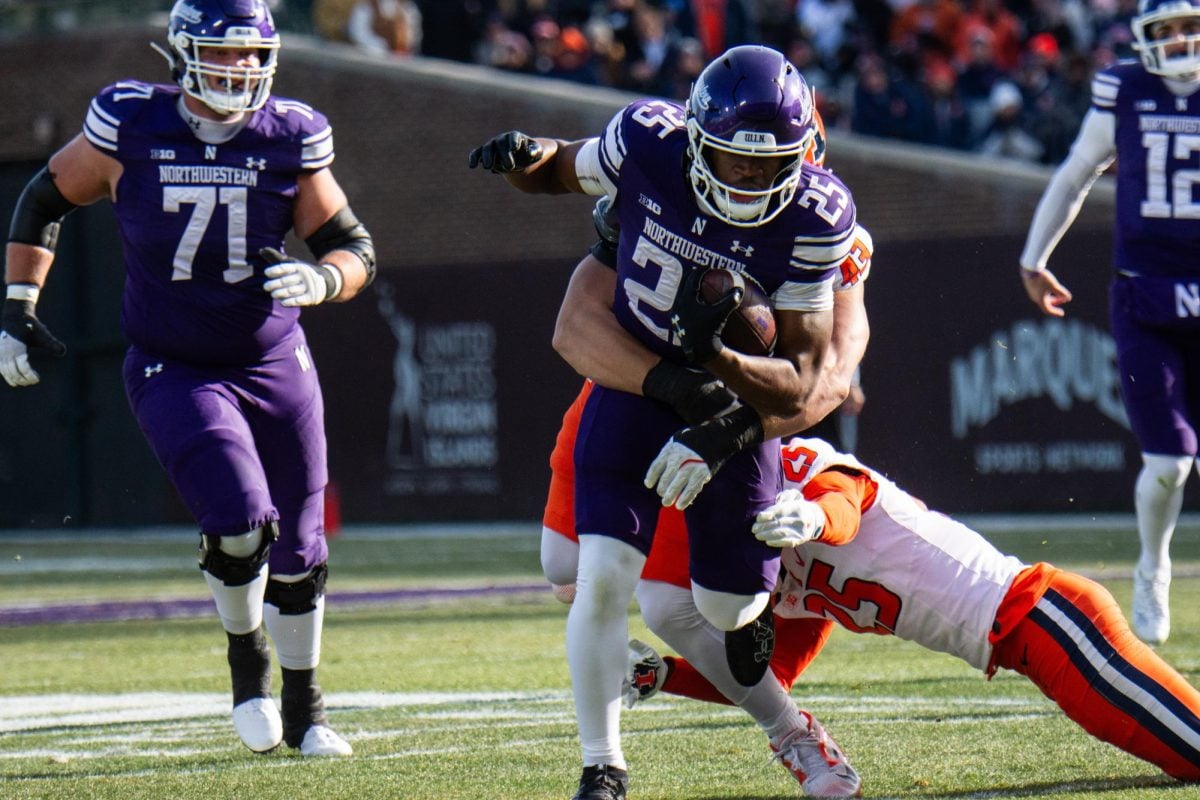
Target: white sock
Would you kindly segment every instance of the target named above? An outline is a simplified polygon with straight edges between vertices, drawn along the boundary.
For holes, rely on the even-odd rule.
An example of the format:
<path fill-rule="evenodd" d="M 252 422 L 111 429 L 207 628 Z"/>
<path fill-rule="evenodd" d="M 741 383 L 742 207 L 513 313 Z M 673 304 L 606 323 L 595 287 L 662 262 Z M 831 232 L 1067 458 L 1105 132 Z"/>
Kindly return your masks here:
<path fill-rule="evenodd" d="M 692 591 L 664 582 L 642 580 L 637 586 L 637 599 L 647 625 L 655 634 L 686 659 L 725 696 L 748 713 L 770 737 L 774 739 L 804 724 L 797 707 L 769 669 L 755 687 L 744 687 L 732 676 L 724 648 L 724 634 L 704 618 L 693 603 Z"/>
<path fill-rule="evenodd" d="M 319 665 L 325 603 L 323 594 L 313 599 L 314 610 L 299 614 L 283 614 L 279 607 L 268 601 L 264 605 L 264 623 L 275 647 L 276 654 L 281 666 L 291 670 L 313 670 Z M 270 579 L 282 584 L 295 584 L 309 579 L 314 572 L 310 570 L 299 574 L 271 574 Z"/>
<path fill-rule="evenodd" d="M 566 645 L 584 766 L 605 764 L 624 769 L 626 765 L 620 741 L 621 684 L 625 671 L 628 634 L 627 617 L 631 598 L 645 558 L 636 548 L 611 537 L 591 534 L 581 536 L 576 593 L 566 624 Z"/>
<path fill-rule="evenodd" d="M 269 603 L 264 604 L 264 623 L 274 645 L 277 660 L 281 666 L 292 670 L 314 669 L 319 665 L 325 601 L 323 594 L 313 602 L 316 607 L 313 611 L 298 615 L 282 615 L 277 607 Z"/>
<path fill-rule="evenodd" d="M 207 572 L 203 572 L 216 606 L 217 612 L 226 631 L 233 634 L 245 634 L 254 631 L 263 622 L 263 600 L 267 579 L 267 566 L 265 563 L 258 576 L 249 583 L 241 586 L 226 586 L 222 580 L 214 577 Z"/>
<path fill-rule="evenodd" d="M 1167 456 L 1142 453 L 1143 465 L 1135 484 L 1135 504 L 1141 548 L 1138 569 L 1146 577 L 1161 572 L 1169 574 L 1171 567 L 1169 546 L 1181 510 L 1185 485 L 1193 459 L 1187 456 Z"/>

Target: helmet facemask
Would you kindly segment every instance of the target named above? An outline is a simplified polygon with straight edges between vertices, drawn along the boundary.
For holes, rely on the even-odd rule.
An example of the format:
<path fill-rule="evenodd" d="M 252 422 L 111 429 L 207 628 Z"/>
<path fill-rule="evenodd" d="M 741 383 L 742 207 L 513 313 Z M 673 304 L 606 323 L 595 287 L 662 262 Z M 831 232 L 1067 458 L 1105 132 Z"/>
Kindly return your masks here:
<path fill-rule="evenodd" d="M 1187 0 L 1155 4 L 1143 3 L 1143 8 L 1153 5 L 1131 21 L 1131 28 L 1135 38 L 1134 48 L 1138 53 L 1147 71 L 1165 78 L 1191 82 L 1200 80 L 1200 8 Z M 1181 22 L 1185 31 L 1164 35 L 1154 29 L 1169 21 Z"/>
<path fill-rule="evenodd" d="M 773 134 L 740 130 L 729 140 L 711 135 L 692 117 L 687 122 L 689 138 L 689 177 L 698 203 L 705 212 L 737 227 L 755 227 L 771 221 L 792 201 L 800 181 L 803 156 L 811 148 L 815 129 L 803 140 L 783 146 L 777 146 Z M 782 157 L 785 161 L 765 189 L 743 188 L 726 183 L 719 178 L 712 162 L 713 150 L 753 158 Z"/>
<path fill-rule="evenodd" d="M 276 68 L 276 59 L 280 43 L 278 35 L 265 39 L 257 29 L 232 27 L 228 29 L 223 37 L 205 37 L 179 32 L 169 35 L 169 43 L 176 60 L 176 68 L 179 73 L 178 82 L 185 92 L 218 113 L 226 115 L 257 110 L 265 104 L 269 96 Z M 259 66 L 218 65 L 204 59 L 205 48 L 222 48 L 232 50 L 255 49 L 259 54 Z"/>

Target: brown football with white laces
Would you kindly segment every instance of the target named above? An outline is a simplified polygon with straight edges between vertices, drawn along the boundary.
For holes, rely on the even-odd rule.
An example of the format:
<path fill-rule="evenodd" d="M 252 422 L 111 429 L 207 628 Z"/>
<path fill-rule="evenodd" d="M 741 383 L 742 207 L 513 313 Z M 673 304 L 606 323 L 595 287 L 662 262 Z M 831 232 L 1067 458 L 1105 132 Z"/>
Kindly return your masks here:
<path fill-rule="evenodd" d="M 736 288 L 742 288 L 742 300 L 729 316 L 721 335 L 721 340 L 726 346 L 744 354 L 758 356 L 769 355 L 773 350 L 777 337 L 776 322 L 770 300 L 762 286 L 752 276 L 732 270 L 721 268 L 709 268 L 700 278 L 700 297 L 707 302 L 713 305 Z"/>

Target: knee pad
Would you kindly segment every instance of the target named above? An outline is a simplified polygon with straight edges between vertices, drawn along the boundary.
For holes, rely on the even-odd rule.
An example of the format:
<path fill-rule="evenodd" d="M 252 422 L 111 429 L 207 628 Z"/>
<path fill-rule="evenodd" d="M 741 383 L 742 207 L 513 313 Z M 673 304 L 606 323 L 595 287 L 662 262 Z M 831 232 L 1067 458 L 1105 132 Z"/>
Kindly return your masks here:
<path fill-rule="evenodd" d="M 269 578 L 266 586 L 265 601 L 276 607 L 281 615 L 302 615 L 316 610 L 318 599 L 324 595 L 327 577 L 327 563 L 323 562 L 312 569 L 308 574 L 298 581 L 288 582 L 274 578 Z"/>
<path fill-rule="evenodd" d="M 743 627 L 758 618 L 769 604 L 770 594 L 764 591 L 753 595 L 742 595 L 710 590 L 693 583 L 692 590 L 693 598 L 699 611 L 709 622 L 722 631 L 732 631 Z"/>
<path fill-rule="evenodd" d="M 243 586 L 258 578 L 266 562 L 271 544 L 278 538 L 278 523 L 269 521 L 262 527 L 239 536 L 223 537 L 202 533 L 198 559 L 200 569 L 220 580 L 227 586 Z"/>
<path fill-rule="evenodd" d="M 1146 478 L 1149 485 L 1168 492 L 1176 490 L 1185 484 L 1191 468 L 1194 458 L 1190 456 L 1180 456 L 1158 455 L 1143 453 L 1142 457 L 1143 461 L 1142 474 Z"/>

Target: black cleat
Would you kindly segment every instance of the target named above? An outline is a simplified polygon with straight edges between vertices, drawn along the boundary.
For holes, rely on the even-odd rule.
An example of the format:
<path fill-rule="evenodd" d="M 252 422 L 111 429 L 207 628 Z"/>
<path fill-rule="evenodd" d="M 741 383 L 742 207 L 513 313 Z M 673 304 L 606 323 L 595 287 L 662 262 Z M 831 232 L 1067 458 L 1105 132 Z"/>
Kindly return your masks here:
<path fill-rule="evenodd" d="M 725 632 L 725 646 L 727 662 L 735 679 L 743 686 L 751 687 L 757 685 L 766 673 L 775 645 L 774 616 L 772 607 L 769 605 L 758 618 L 739 629 Z"/>
<path fill-rule="evenodd" d="M 577 792 L 571 800 L 625 800 L 628 786 L 628 775 L 626 770 L 607 765 L 597 765 L 584 767 Z"/>

